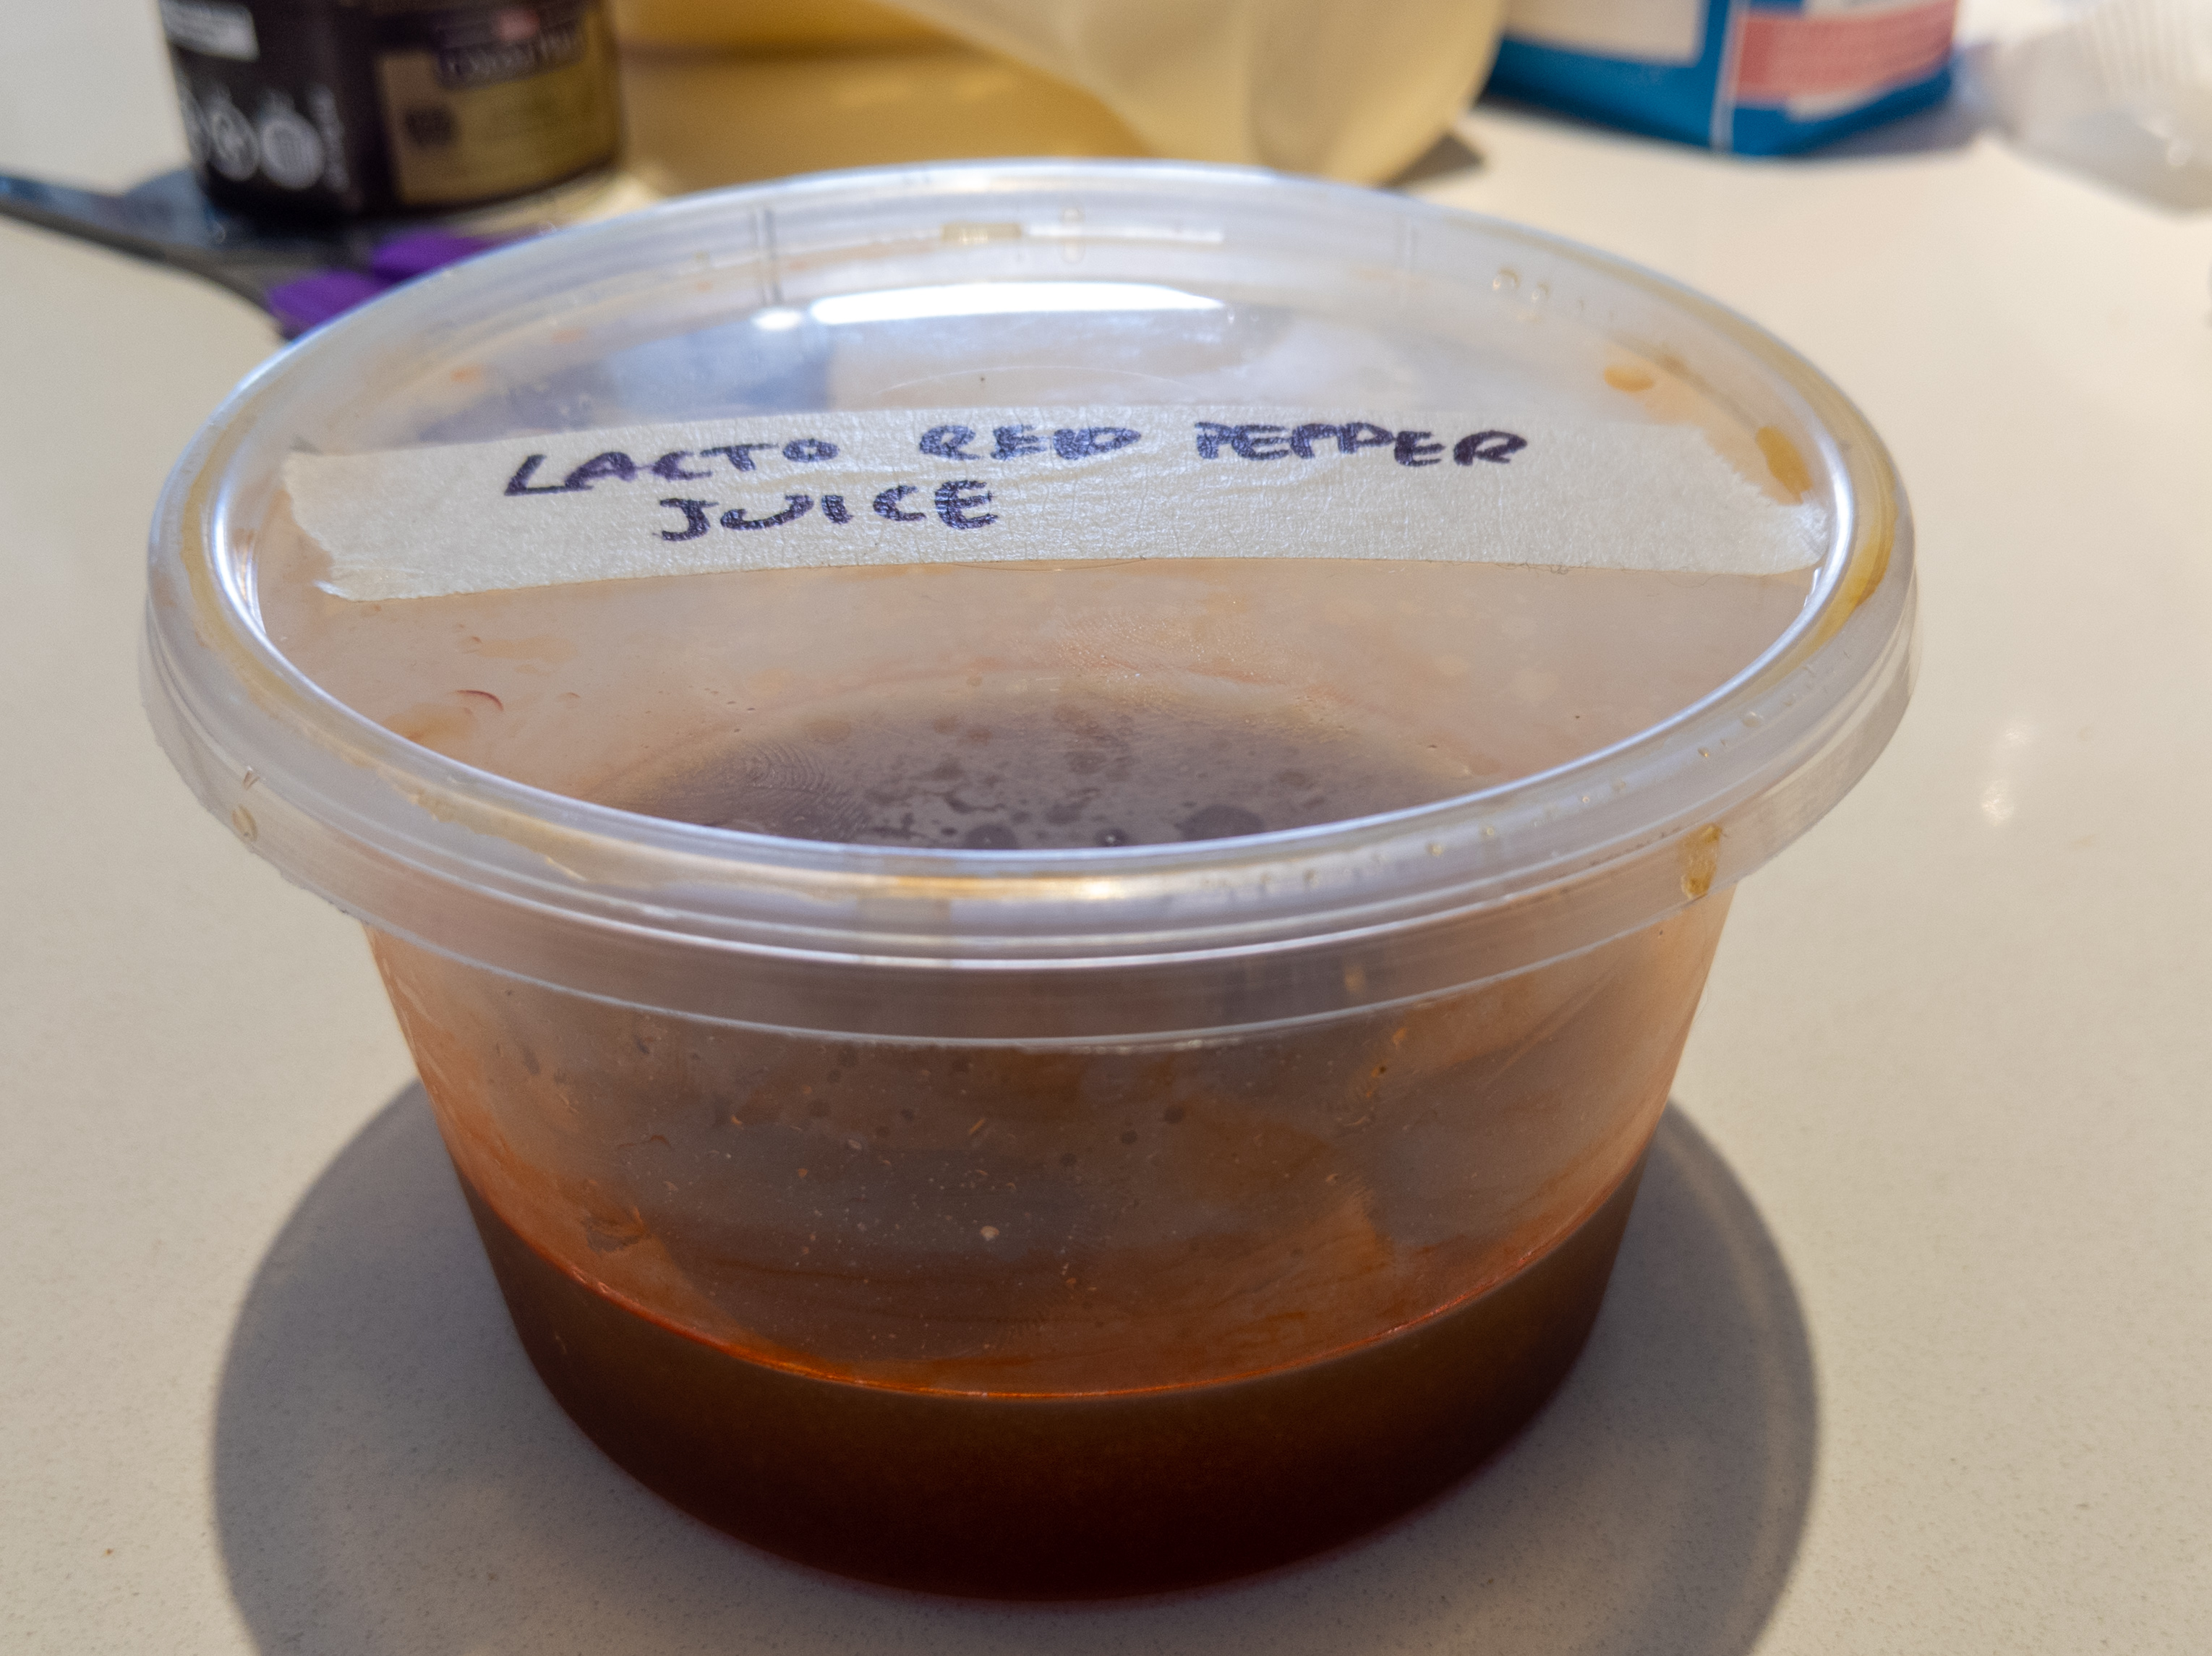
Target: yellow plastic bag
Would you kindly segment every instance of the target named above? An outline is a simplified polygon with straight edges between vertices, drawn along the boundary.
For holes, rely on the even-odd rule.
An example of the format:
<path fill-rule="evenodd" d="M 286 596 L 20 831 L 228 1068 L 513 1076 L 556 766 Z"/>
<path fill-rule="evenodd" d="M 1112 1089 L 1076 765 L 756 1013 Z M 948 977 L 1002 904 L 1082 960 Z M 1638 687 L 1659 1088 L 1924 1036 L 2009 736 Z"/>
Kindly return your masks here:
<path fill-rule="evenodd" d="M 1151 149 L 1160 155 L 1261 165 L 1366 182 L 1390 178 L 1426 150 L 1474 96 L 1488 72 L 1501 27 L 1504 0 L 1382 0 L 1364 6 L 1321 0 L 898 0 L 885 7 L 817 0 L 796 9 L 752 0 L 619 0 L 616 17 L 627 39 L 656 44 L 794 50 L 899 50 L 927 40 L 905 18 L 1000 53 L 1089 93 L 1105 105 Z"/>
<path fill-rule="evenodd" d="M 914 18 L 872 0 L 609 0 L 617 38 L 626 46 L 641 46 L 653 51 L 801 54 L 896 51 L 944 46 L 944 37 Z"/>
<path fill-rule="evenodd" d="M 1083 88 L 1108 105 L 1148 145 L 1160 155 L 1255 164 L 1373 183 L 1393 175 L 1426 150 L 1470 100 L 1488 72 L 1500 28 L 1504 0 L 1387 0 L 1387 3 L 1347 5 L 1338 0 L 898 0 L 906 12 Z"/>

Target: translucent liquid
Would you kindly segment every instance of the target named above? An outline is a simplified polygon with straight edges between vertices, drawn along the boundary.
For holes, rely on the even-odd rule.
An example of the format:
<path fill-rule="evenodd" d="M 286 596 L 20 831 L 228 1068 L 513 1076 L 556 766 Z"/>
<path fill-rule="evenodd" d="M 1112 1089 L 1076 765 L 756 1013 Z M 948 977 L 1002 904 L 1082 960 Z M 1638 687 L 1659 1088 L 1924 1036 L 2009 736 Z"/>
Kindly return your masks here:
<path fill-rule="evenodd" d="M 1296 1368 L 1209 1385 L 1129 1393 L 995 1397 L 939 1389 L 852 1385 L 748 1359 L 623 1305 L 542 1254 L 464 1181 L 464 1190 L 526 1352 L 558 1401 L 603 1449 L 657 1492 L 741 1538 L 821 1567 L 921 1590 L 1014 1598 L 1109 1596 L 1190 1586 L 1279 1564 L 1352 1536 L 1437 1493 L 1508 1438 L 1546 1398 L 1575 1360 L 1595 1315 L 1636 1190 L 1633 1172 L 1601 1209 L 1561 1243 L 1497 1289 L 1396 1336 Z"/>
<path fill-rule="evenodd" d="M 1154 1046 L 962 1046 L 749 1030 L 596 1002 L 507 980 L 382 937 L 376 951 L 526 1349 L 557 1397 L 602 1446 L 653 1488 L 742 1537 L 825 1567 L 936 1590 L 1035 1597 L 1125 1592 L 1195 1582 L 1278 1562 L 1352 1534 L 1437 1490 L 1510 1434 L 1565 1373 L 1593 1318 L 1726 904 L 1717 897 L 1638 935 L 1421 1005 Z M 817 745 L 850 762 L 834 785 L 790 783 L 782 753 L 805 738 L 771 721 L 624 779 L 623 803 L 675 817 L 928 839 L 990 807 L 985 831 L 1190 837 L 1239 816 L 1287 825 L 1335 798 L 1408 799 L 1435 784 L 1435 756 L 1206 701 L 1042 700 L 1007 719 L 979 691 L 962 714 L 912 697 Z M 1008 1010 L 1050 989 L 1012 975 L 977 989 Z M 1219 1008 L 1191 1008 L 1192 1025 L 1235 1024 Z"/>
<path fill-rule="evenodd" d="M 1565 1373 L 1589 1330 L 1725 910 L 1718 896 L 1656 928 L 1530 972 L 1412 1007 L 1166 1047 L 963 1047 L 745 1030 L 567 997 L 379 937 L 376 953 L 525 1345 L 551 1390 L 593 1438 L 649 1485 L 743 1538 L 823 1566 L 936 1591 L 1036 1597 L 1124 1592 L 1191 1583 L 1275 1563 L 1346 1537 L 1438 1490 L 1512 1433 Z"/>
<path fill-rule="evenodd" d="M 602 1446 L 657 1489 L 742 1537 L 834 1568 L 941 1590 L 1041 1596 L 1139 1591 L 1261 1567 L 1344 1537 L 1437 1489 L 1514 1429 L 1565 1372 L 1590 1323 L 1726 908 L 1721 894 L 1638 935 L 1418 1005 L 1266 1029 L 1233 1005 L 1192 1008 L 1197 1040 L 1073 1048 L 862 1040 L 712 1023 L 572 996 L 377 937 L 378 959 L 526 1345 L 554 1392 Z M 1305 825 L 1463 794 L 1632 734 L 1717 686 L 1784 630 L 1807 582 L 1484 568 L 1222 561 L 1185 566 L 794 571 L 358 606 L 264 593 L 272 633 L 333 691 L 420 740 L 526 781 L 661 816 L 823 840 L 986 849 L 1170 842 Z M 1013 973 L 978 989 L 1007 1005 L 1046 990 Z"/>

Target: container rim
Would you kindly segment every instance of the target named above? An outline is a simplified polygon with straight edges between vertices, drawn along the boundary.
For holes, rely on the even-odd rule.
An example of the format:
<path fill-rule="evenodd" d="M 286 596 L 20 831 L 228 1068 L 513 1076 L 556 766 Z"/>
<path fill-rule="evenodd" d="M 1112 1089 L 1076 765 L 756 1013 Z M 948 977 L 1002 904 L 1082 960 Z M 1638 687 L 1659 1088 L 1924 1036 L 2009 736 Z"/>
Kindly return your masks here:
<path fill-rule="evenodd" d="M 290 876 L 364 919 L 432 947 L 501 965 L 393 892 L 416 880 L 539 922 L 612 929 L 731 957 L 1023 970 L 1225 957 L 1486 914 L 1589 910 L 1557 935 L 1573 947 L 1644 924 L 1747 874 L 1823 813 L 1871 763 L 1901 714 L 1911 673 L 1912 556 L 1904 493 L 1881 439 L 1838 389 L 1787 345 L 1712 301 L 1632 265 L 1531 229 L 1403 197 L 1261 171 L 1176 162 L 980 161 L 818 174 L 688 198 L 521 244 L 409 285 L 303 338 L 251 374 L 210 417 L 167 482 L 152 530 L 144 679 L 149 708 L 165 746 L 205 802 Z M 1400 249 L 1470 234 L 1632 290 L 1735 351 L 1802 414 L 1817 489 L 1827 489 L 1832 541 L 1802 613 L 1755 661 L 1705 698 L 1625 740 L 1550 770 L 1429 805 L 1327 825 L 1196 843 L 1030 851 L 917 850 L 803 841 L 665 821 L 558 795 L 443 758 L 339 703 L 282 655 L 262 631 L 252 589 L 246 478 L 290 446 L 291 415 L 335 385 L 374 383 L 373 364 L 414 342 L 443 343 L 565 268 L 574 283 L 647 274 L 741 228 L 768 269 L 805 247 L 810 216 L 866 206 L 890 222 L 935 225 L 988 198 L 1012 210 L 1033 198 L 1073 198 L 1097 212 L 1325 216 L 1394 235 Z"/>

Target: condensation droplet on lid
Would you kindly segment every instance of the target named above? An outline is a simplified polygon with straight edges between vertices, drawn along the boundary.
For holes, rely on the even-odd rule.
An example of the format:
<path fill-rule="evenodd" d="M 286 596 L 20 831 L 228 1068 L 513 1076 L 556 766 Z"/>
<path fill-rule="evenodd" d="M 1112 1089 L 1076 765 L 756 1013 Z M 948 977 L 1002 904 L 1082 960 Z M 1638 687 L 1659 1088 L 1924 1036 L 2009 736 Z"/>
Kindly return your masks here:
<path fill-rule="evenodd" d="M 972 222 L 957 221 L 943 224 L 940 234 L 942 241 L 953 246 L 973 246 L 997 242 L 1018 241 L 1024 237 L 1024 226 L 1015 222 Z"/>
<path fill-rule="evenodd" d="M 1519 279 L 1517 272 L 1510 268 L 1502 268 L 1493 278 L 1492 286 L 1494 292 L 1510 292 L 1518 288 Z"/>

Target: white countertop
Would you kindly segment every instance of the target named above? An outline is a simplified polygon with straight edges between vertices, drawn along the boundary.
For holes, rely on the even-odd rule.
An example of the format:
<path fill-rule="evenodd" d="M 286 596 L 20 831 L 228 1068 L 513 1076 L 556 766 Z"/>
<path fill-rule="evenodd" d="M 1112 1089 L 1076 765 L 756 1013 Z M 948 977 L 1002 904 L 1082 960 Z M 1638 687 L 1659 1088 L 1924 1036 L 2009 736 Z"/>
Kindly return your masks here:
<path fill-rule="evenodd" d="M 1914 706 L 1886 756 L 1840 808 L 1741 892 L 1606 1312 L 1583 1361 L 1533 1429 L 1468 1485 L 1375 1539 L 1268 1579 L 1176 1598 L 1067 1609 L 981 1608 L 861 1588 L 753 1554 L 666 1508 L 598 1456 L 544 1396 L 509 1333 L 357 932 L 252 858 L 192 801 L 148 734 L 134 679 L 144 531 L 163 472 L 217 399 L 276 343 L 259 314 L 210 286 L 36 231 L 0 222 L 0 694 L 4 694 L 5 1208 L 15 1262 L 1 1299 L 0 1641 L 35 1651 L 1242 1653 L 2178 1651 L 2204 1648 L 2212 1596 L 2212 216 L 2176 217 L 2031 162 L 1942 116 L 1797 163 L 1747 163 L 1488 109 L 1465 125 L 1485 163 L 1421 188 L 1609 248 L 1715 295 L 1801 348 L 1859 401 L 1896 452 L 1917 517 L 1925 657 Z M 0 167 L 117 186 L 173 163 L 181 145 L 149 8 L 24 7 L 0 66 Z"/>

